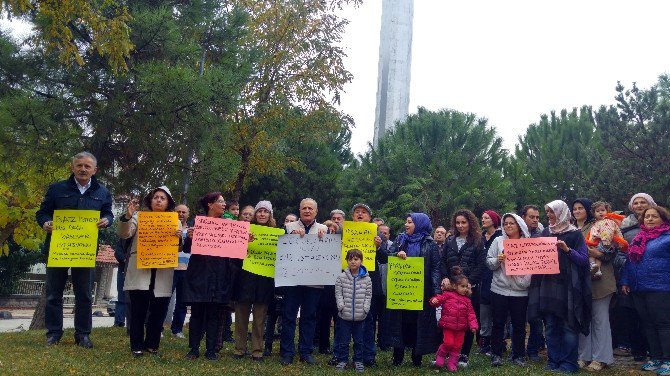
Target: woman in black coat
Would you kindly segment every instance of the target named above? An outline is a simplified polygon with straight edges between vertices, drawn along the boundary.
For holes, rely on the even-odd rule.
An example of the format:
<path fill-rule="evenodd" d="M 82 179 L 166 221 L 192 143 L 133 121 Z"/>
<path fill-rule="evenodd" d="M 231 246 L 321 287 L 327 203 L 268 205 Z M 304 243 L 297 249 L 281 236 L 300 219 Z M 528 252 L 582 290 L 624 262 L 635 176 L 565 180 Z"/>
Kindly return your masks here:
<path fill-rule="evenodd" d="M 230 258 L 195 254 L 190 257 L 190 259 L 184 282 L 184 302 L 191 307 L 191 312 L 189 336 L 189 344 L 190 350 L 186 357 L 190 359 L 197 359 L 200 354 L 200 343 L 204 333 L 206 336 L 206 358 L 215 361 L 218 357 L 216 353 L 216 344 L 222 309 L 231 303 L 233 266 Z M 199 202 L 207 217 L 221 218 L 225 209 L 225 201 L 220 192 L 213 192 L 205 195 Z M 191 253 L 193 227 L 187 231 L 187 238 L 184 245 L 184 252 Z"/>
<path fill-rule="evenodd" d="M 429 305 L 429 299 L 440 292 L 440 263 L 436 243 L 430 235 L 432 231 L 432 223 L 425 213 L 410 213 L 407 217 L 405 225 L 405 232 L 399 235 L 389 250 L 389 255 L 405 259 L 409 257 L 424 257 L 424 289 L 423 310 L 419 311 L 389 309 L 389 329 L 393 351 L 393 365 L 397 366 L 402 364 L 406 347 L 413 348 L 412 355 L 413 366 L 421 366 L 422 355 L 435 353 L 441 339 L 437 324 L 435 309 Z"/>
<path fill-rule="evenodd" d="M 452 230 L 455 235 L 453 235 L 447 239 L 441 262 L 442 276 L 445 280 L 449 278 L 452 267 L 456 266 L 460 267 L 472 286 L 472 294 L 471 299 L 478 321 L 480 320 L 479 313 L 479 285 L 481 281 L 482 272 L 485 267 L 486 254 L 482 240 L 482 235 L 480 227 L 476 217 L 470 210 L 462 209 L 455 212 L 452 217 Z M 466 367 L 468 363 L 468 357 L 473 343 L 474 333 L 467 331 L 465 336 L 459 359 L 459 366 Z"/>

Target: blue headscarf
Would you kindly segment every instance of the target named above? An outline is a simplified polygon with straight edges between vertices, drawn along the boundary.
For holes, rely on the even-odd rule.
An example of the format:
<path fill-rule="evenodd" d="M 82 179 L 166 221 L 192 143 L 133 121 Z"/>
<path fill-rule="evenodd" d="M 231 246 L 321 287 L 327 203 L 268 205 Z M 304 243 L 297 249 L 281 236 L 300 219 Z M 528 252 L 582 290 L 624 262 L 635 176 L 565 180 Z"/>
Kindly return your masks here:
<path fill-rule="evenodd" d="M 404 232 L 396 238 L 396 242 L 398 242 L 399 249 L 403 248 L 407 244 L 405 251 L 408 257 L 413 257 L 420 256 L 421 252 L 421 241 L 432 233 L 432 224 L 430 218 L 424 213 L 410 213 L 406 216 L 410 217 L 415 225 L 414 232 L 410 235 Z"/>

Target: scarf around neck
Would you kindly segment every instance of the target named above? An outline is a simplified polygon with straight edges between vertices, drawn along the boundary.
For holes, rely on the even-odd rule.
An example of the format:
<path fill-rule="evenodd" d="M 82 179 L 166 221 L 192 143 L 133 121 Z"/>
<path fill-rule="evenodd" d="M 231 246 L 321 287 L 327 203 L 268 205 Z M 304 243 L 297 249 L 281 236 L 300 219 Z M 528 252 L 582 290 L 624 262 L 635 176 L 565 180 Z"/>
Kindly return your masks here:
<path fill-rule="evenodd" d="M 429 217 L 423 213 L 411 213 L 407 216 L 410 217 L 415 225 L 414 232 L 410 235 L 403 233 L 398 236 L 396 240 L 400 248 L 406 245 L 406 249 L 405 251 L 408 257 L 415 257 L 420 255 L 421 251 L 421 243 L 423 239 L 431 234 L 432 230 L 432 224 Z"/>
<path fill-rule="evenodd" d="M 640 231 L 633 239 L 629 248 L 629 258 L 632 262 L 636 263 L 640 262 L 646 249 L 647 242 L 657 238 L 664 233 L 670 230 L 670 224 L 664 223 L 660 225 L 650 229 L 643 224 L 640 224 Z"/>

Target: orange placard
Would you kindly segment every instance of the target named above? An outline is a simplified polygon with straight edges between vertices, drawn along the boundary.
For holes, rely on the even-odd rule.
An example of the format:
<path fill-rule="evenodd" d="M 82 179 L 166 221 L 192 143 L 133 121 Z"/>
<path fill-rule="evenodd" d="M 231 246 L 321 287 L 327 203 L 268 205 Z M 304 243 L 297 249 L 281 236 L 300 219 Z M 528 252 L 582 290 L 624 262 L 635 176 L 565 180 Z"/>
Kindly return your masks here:
<path fill-rule="evenodd" d="M 176 234 L 179 227 L 178 217 L 176 212 L 161 212 L 141 211 L 138 213 L 137 236 L 137 268 L 173 268 L 177 267 L 177 260 L 179 248 L 179 238 Z"/>
<path fill-rule="evenodd" d="M 193 237 L 193 243 L 191 249 L 191 254 L 196 254 L 243 259 L 247 256 L 247 251 L 250 223 L 248 222 L 217 218 L 196 216 Z"/>
<path fill-rule="evenodd" d="M 551 274 L 559 274 L 559 269 L 557 243 L 557 238 L 553 237 L 541 237 L 537 238 L 509 239 L 503 241 L 503 245 L 505 257 L 505 271 L 507 275 Z"/>

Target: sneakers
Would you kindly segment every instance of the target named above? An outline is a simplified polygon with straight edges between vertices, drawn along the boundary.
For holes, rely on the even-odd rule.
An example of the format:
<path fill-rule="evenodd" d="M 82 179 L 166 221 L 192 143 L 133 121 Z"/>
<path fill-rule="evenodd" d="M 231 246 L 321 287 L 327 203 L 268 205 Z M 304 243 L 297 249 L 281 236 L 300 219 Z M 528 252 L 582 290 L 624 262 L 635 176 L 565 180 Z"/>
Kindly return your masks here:
<path fill-rule="evenodd" d="M 458 366 L 464 368 L 465 368 L 468 366 L 468 362 L 469 360 L 467 355 L 461 354 L 460 355 L 458 361 Z"/>
<path fill-rule="evenodd" d="M 347 362 L 338 362 L 335 367 L 336 370 L 339 371 L 345 371 L 347 367 Z"/>
<path fill-rule="evenodd" d="M 665 376 L 670 375 L 670 362 L 665 362 L 656 370 L 656 374 L 658 375 Z"/>
<path fill-rule="evenodd" d="M 356 372 L 364 372 L 364 364 L 361 362 L 354 362 L 354 368 Z"/>
<path fill-rule="evenodd" d="M 659 369 L 663 364 L 664 366 L 663 362 L 656 360 L 649 360 L 641 366 L 641 369 L 645 371 L 655 371 Z"/>
<path fill-rule="evenodd" d="M 588 362 L 587 362 L 583 360 L 578 360 L 578 362 L 577 362 L 580 369 L 584 369 L 588 366 Z"/>
<path fill-rule="evenodd" d="M 496 355 L 492 355 L 491 360 L 491 366 L 497 367 L 502 365 L 502 359 L 500 356 Z"/>
<path fill-rule="evenodd" d="M 177 333 L 172 333 L 172 336 L 173 338 L 184 339 L 186 338 L 184 334 L 182 333 L 184 332 L 179 332 Z"/>

